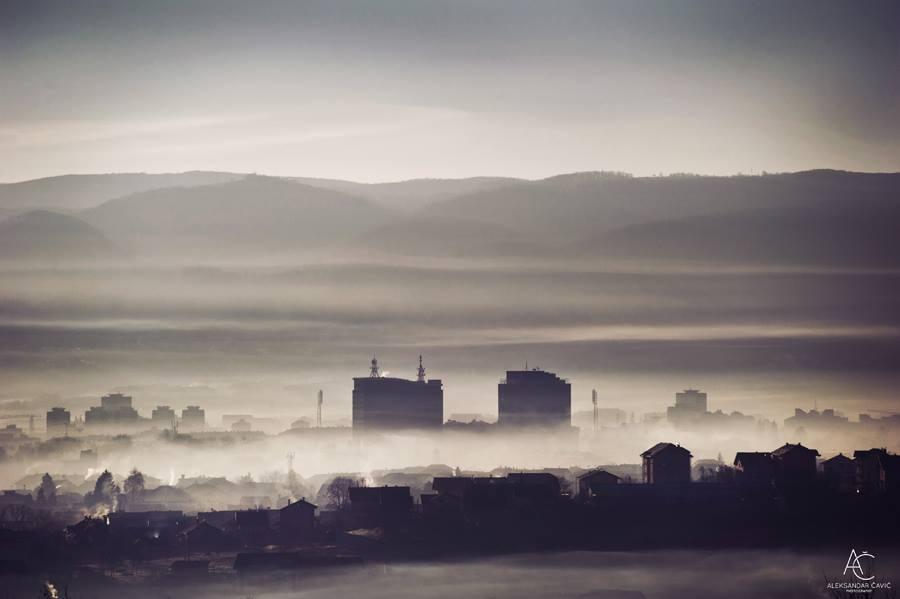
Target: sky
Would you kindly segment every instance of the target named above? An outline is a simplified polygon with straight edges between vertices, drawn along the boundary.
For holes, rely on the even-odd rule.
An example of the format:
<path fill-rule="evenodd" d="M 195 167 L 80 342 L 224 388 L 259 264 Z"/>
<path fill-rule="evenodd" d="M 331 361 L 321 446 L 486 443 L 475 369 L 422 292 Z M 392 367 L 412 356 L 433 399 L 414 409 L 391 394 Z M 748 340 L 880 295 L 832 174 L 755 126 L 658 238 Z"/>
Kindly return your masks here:
<path fill-rule="evenodd" d="M 827 167 L 866 171 L 900 171 L 900 4 L 888 1 L 725 2 L 717 0 L 611 2 L 369 1 L 262 2 L 200 1 L 7 1 L 0 4 L 0 181 L 8 182 L 67 173 L 170 172 L 201 169 L 383 181 L 423 177 L 459 177 L 488 174 L 534 178 L 581 170 L 622 170 L 641 175 L 678 172 L 725 174 Z"/>

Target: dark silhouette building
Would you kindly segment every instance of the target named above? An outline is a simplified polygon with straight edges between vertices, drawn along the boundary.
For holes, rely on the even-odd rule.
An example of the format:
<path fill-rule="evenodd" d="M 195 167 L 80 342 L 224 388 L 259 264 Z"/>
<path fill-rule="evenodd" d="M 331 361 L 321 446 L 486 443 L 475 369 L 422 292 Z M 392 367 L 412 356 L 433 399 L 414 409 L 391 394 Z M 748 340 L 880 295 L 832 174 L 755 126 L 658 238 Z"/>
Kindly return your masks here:
<path fill-rule="evenodd" d="M 900 456 L 891 454 L 885 448 L 874 448 L 867 450 L 858 450 L 853 453 L 857 468 L 856 481 L 859 491 L 866 494 L 874 494 L 887 492 L 892 493 L 900 493 Z"/>
<path fill-rule="evenodd" d="M 595 494 L 601 487 L 609 485 L 616 485 L 621 483 L 621 478 L 607 471 L 598 469 L 584 473 L 577 477 L 578 491 L 578 497 L 582 500 L 586 500 Z"/>
<path fill-rule="evenodd" d="M 571 385 L 566 380 L 559 378 L 556 374 L 538 369 L 517 371 L 507 371 L 505 379 L 498 384 L 498 424 L 504 426 L 531 427 L 571 427 Z"/>
<path fill-rule="evenodd" d="M 856 462 L 852 459 L 840 453 L 822 463 L 823 473 L 826 482 L 830 488 L 844 492 L 850 492 L 856 489 Z"/>
<path fill-rule="evenodd" d="M 350 504 L 350 520 L 357 526 L 365 527 L 380 526 L 387 524 L 394 524 L 405 520 L 410 517 L 413 507 L 413 498 L 408 486 L 382 486 L 380 487 L 349 487 L 348 492 Z"/>
<path fill-rule="evenodd" d="M 223 530 L 212 525 L 205 521 L 198 521 L 178 533 L 178 538 L 187 553 L 194 552 L 211 552 L 226 551 L 236 549 L 239 545 L 238 539 Z"/>
<path fill-rule="evenodd" d="M 59 437 L 63 437 L 68 435 L 69 426 L 71 425 L 71 413 L 63 407 L 54 407 L 46 413 L 46 429 L 48 438 Z"/>
<path fill-rule="evenodd" d="M 803 483 L 815 480 L 817 471 L 816 458 L 820 455 L 817 450 L 805 447 L 801 443 L 793 444 L 788 443 L 774 450 L 771 454 L 776 466 L 776 481 L 784 483 Z"/>
<path fill-rule="evenodd" d="M 770 452 L 738 452 L 735 457 L 734 463 L 735 471 L 735 478 L 737 483 L 742 485 L 760 487 L 769 486 L 773 484 L 775 477 L 775 461 Z"/>
<path fill-rule="evenodd" d="M 529 472 L 527 473 L 510 473 L 505 477 L 434 477 L 432 487 L 438 498 L 453 498 L 464 512 L 471 513 L 510 508 L 515 505 L 547 505 L 559 500 L 561 489 L 559 479 L 551 473 L 541 472 Z M 423 495 L 423 505 L 427 496 Z M 432 503 L 435 498 L 428 498 Z"/>
<path fill-rule="evenodd" d="M 314 528 L 315 522 L 315 513 L 317 506 L 303 499 L 292 502 L 279 510 L 280 514 L 279 519 L 279 532 L 295 541 L 309 537 Z"/>
<path fill-rule="evenodd" d="M 354 378 L 354 387 L 352 397 L 352 409 L 353 429 L 360 431 L 408 429 L 440 429 L 443 424 L 443 395 L 442 384 L 439 379 L 426 380 L 424 367 L 420 355 L 417 380 L 413 381 L 381 375 L 377 360 L 373 357 L 369 377 Z"/>
<path fill-rule="evenodd" d="M 273 525 L 277 512 L 269 509 L 250 509 L 246 510 L 237 510 L 233 512 L 233 524 L 232 532 L 245 544 L 261 546 L 273 543 L 275 534 Z M 214 520 L 203 514 L 202 519 L 213 524 Z"/>
<path fill-rule="evenodd" d="M 642 469 L 643 481 L 648 484 L 682 484 L 691 482 L 691 454 L 687 449 L 673 443 L 658 443 L 641 454 L 642 460 Z"/>

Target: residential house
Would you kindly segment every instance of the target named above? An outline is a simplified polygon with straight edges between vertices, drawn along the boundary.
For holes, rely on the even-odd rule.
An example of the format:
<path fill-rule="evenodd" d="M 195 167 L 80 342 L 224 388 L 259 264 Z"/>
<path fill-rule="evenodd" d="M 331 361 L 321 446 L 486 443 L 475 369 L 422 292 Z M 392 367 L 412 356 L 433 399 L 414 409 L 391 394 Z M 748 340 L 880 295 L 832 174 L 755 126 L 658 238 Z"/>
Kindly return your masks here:
<path fill-rule="evenodd" d="M 687 449 L 675 444 L 662 442 L 655 445 L 641 454 L 642 460 L 642 471 L 644 483 L 649 484 L 686 484 L 691 482 L 691 454 Z"/>

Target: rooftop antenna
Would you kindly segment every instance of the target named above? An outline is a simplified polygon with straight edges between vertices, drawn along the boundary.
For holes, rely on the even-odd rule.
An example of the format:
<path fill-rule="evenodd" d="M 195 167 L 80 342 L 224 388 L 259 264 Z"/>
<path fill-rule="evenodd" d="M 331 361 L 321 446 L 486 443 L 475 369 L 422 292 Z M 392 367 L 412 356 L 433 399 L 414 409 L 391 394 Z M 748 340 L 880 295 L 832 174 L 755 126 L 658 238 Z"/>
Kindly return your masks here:
<path fill-rule="evenodd" d="M 599 424 L 598 398 L 596 389 L 593 389 L 592 392 L 593 416 L 593 428 L 594 432 L 598 432 Z"/>
<path fill-rule="evenodd" d="M 417 371 L 417 382 L 425 382 L 426 378 L 425 368 L 424 368 L 422 360 L 422 355 L 419 355 L 419 363 Z"/>
<path fill-rule="evenodd" d="M 323 403 L 324 399 L 323 398 L 323 390 L 320 389 L 318 392 L 317 409 L 317 415 L 316 419 L 317 427 L 322 428 L 322 415 Z"/>
<path fill-rule="evenodd" d="M 380 376 L 378 362 L 375 356 L 373 355 L 370 368 L 370 378 L 377 378 Z"/>

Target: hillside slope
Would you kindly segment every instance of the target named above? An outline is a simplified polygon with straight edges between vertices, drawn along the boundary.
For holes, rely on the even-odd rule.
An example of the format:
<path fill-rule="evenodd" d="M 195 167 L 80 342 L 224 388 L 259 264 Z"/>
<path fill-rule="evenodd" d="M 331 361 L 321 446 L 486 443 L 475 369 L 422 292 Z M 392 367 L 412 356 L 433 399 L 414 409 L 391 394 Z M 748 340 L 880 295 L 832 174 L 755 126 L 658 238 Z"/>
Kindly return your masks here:
<path fill-rule="evenodd" d="M 170 254 L 239 255 L 301 250 L 334 243 L 357 234 L 364 229 L 381 223 L 389 216 L 384 209 L 363 199 L 278 178 L 250 176 L 240 180 L 214 185 L 156 190 L 112 200 L 82 213 L 83 218 L 118 242 L 133 247 L 141 253 Z"/>
<path fill-rule="evenodd" d="M 0 184 L 0 214 L 11 214 L 34 209 L 55 209 L 59 211 L 76 211 L 92 207 L 114 198 L 150 190 L 174 186 L 187 187 L 220 183 L 244 177 L 240 174 L 216 172 L 193 171 L 183 173 L 161 174 L 133 173 L 70 175 L 50 177 L 14 183 Z"/>
<path fill-rule="evenodd" d="M 116 258 L 118 253 L 114 245 L 100 231 L 88 224 L 74 217 L 43 210 L 36 210 L 12 217 L 0 223 L 0 260 L 7 262 L 66 262 L 107 260 Z"/>

